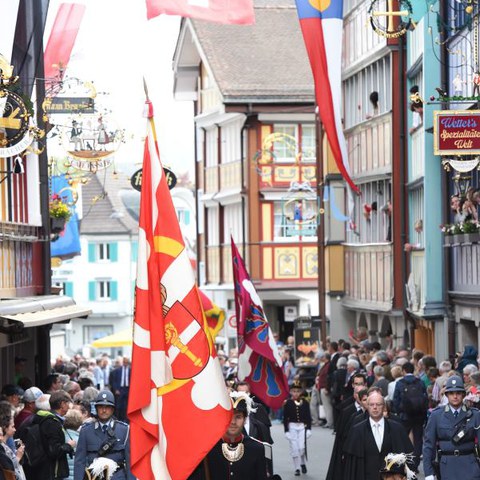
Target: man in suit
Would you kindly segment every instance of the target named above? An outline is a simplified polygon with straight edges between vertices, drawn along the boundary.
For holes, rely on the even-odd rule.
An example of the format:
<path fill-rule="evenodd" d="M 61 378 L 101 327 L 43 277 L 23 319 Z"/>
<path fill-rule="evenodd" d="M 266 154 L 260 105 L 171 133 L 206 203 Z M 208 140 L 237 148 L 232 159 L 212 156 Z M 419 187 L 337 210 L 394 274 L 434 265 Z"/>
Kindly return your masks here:
<path fill-rule="evenodd" d="M 379 391 L 375 390 L 368 395 L 367 406 L 369 417 L 351 428 L 344 450 L 345 463 L 343 480 L 380 480 L 380 471 L 383 465 L 383 460 L 388 453 L 398 453 L 405 452 L 410 454 L 413 450 L 413 446 L 409 439 L 405 430 L 400 424 L 384 417 L 385 400 Z"/>
<path fill-rule="evenodd" d="M 123 357 L 123 364 L 113 371 L 111 381 L 112 381 L 111 388 L 115 396 L 117 408 L 117 418 L 123 421 L 127 420 L 127 408 L 129 391 L 131 370 L 130 365 L 130 359 L 127 357 Z"/>
<path fill-rule="evenodd" d="M 448 405 L 437 407 L 430 415 L 425 431 L 423 447 L 423 460 L 425 476 L 425 480 L 434 480 L 438 474 L 435 470 L 435 460 L 438 455 L 439 472 L 442 480 L 452 480 L 461 478 L 463 480 L 480 480 L 480 470 L 475 453 L 475 444 L 478 440 L 480 424 L 480 415 L 478 410 L 465 407 L 463 400 L 466 394 L 463 381 L 461 377 L 454 375 L 447 379 L 445 386 L 445 393 L 448 399 Z"/>

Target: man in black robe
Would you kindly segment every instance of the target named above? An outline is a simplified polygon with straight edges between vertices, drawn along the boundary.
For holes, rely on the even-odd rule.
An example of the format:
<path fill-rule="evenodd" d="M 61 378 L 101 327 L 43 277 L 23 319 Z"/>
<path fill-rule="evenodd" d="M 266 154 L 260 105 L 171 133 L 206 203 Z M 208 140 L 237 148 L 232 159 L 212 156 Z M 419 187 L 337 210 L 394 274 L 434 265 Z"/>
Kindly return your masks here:
<path fill-rule="evenodd" d="M 367 404 L 369 418 L 353 426 L 350 431 L 344 450 L 345 465 L 343 475 L 343 480 L 380 480 L 380 474 L 385 456 L 389 453 L 413 453 L 413 446 L 402 425 L 383 416 L 385 400 L 379 391 L 373 391 L 368 395 Z"/>
<path fill-rule="evenodd" d="M 359 419 L 363 420 L 365 416 L 367 391 L 365 387 L 366 383 L 365 377 L 359 376 L 354 387 L 354 394 L 352 398 L 352 403 L 345 408 L 342 414 L 332 451 L 329 467 L 327 474 L 326 480 L 343 480 L 343 469 L 344 465 L 343 458 L 343 448 L 347 440 L 350 429 L 353 423 Z"/>

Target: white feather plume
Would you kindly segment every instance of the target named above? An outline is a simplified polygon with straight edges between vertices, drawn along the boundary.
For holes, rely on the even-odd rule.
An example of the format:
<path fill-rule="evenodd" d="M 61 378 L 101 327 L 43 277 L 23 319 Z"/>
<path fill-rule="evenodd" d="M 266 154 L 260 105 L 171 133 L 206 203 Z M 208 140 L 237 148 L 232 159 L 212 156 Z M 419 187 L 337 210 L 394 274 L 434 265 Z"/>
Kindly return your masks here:
<path fill-rule="evenodd" d="M 116 462 L 110 459 L 104 457 L 100 457 L 93 460 L 93 461 L 88 468 L 94 478 L 103 478 L 100 476 L 105 475 L 105 480 L 110 480 L 115 472 L 119 468 Z"/>
<path fill-rule="evenodd" d="M 406 475 L 408 480 L 414 480 L 417 478 L 415 474 L 408 466 L 408 462 L 413 462 L 414 457 L 413 454 L 397 453 L 390 453 L 385 457 L 386 469 L 390 469 L 393 464 L 396 464 L 400 466 L 404 464 Z"/>
<path fill-rule="evenodd" d="M 230 394 L 231 399 L 232 398 L 234 405 L 240 400 L 245 400 L 247 407 L 247 413 L 249 416 L 251 412 L 256 412 L 258 408 L 253 406 L 254 404 L 253 400 L 247 392 L 240 392 L 234 391 L 230 392 Z"/>

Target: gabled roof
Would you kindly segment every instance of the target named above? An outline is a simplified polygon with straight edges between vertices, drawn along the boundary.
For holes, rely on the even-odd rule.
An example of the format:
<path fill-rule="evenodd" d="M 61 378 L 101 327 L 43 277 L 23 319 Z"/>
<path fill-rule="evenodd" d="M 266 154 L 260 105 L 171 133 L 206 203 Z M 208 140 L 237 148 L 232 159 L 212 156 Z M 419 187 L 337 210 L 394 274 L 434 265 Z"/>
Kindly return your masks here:
<path fill-rule="evenodd" d="M 80 226 L 80 234 L 94 234 L 98 235 L 111 234 L 134 234 L 138 232 L 138 220 L 136 220 L 130 215 L 122 201 L 121 196 L 122 192 L 127 191 L 131 191 L 135 192 L 131 186 L 128 176 L 122 173 L 115 174 L 109 169 L 92 176 L 89 182 L 82 187 L 82 202 L 83 216 Z"/>
<path fill-rule="evenodd" d="M 180 34 L 174 61 L 177 65 L 177 74 L 180 68 L 194 68 L 195 57 L 190 50 L 192 46 L 189 40 L 193 39 L 199 55 L 214 78 L 226 103 L 241 103 L 254 101 L 285 102 L 314 102 L 313 80 L 294 2 L 293 0 L 255 0 L 255 13 L 256 23 L 252 25 L 225 25 L 190 19 L 183 21 Z"/>

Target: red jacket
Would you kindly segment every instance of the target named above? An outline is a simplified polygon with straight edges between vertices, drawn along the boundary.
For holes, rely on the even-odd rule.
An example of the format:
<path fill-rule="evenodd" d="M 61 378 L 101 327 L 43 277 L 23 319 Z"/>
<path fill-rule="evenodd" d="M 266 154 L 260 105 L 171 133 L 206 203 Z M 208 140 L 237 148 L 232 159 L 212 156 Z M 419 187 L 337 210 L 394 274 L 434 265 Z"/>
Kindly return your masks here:
<path fill-rule="evenodd" d="M 317 375 L 316 382 L 316 387 L 320 390 L 323 388 L 328 388 L 328 374 L 330 362 L 331 361 L 327 361 L 321 368 Z"/>

